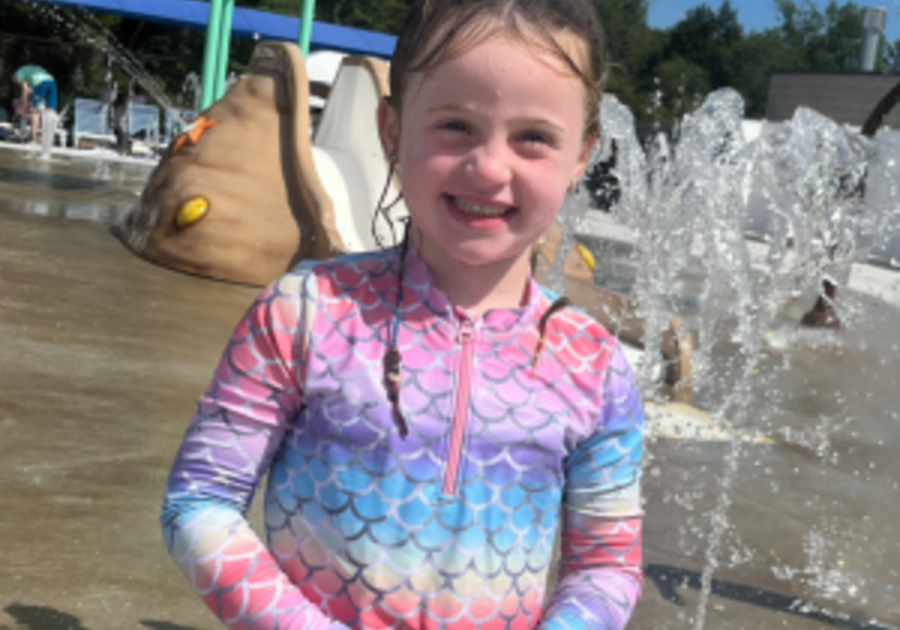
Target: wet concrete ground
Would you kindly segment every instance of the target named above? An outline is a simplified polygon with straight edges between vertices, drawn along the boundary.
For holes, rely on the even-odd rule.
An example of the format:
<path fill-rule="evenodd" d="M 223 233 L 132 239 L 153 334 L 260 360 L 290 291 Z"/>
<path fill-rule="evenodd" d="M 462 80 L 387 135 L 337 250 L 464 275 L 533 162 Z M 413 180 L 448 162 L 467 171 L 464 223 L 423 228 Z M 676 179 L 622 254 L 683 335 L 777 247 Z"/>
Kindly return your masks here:
<path fill-rule="evenodd" d="M 0 630 L 213 630 L 220 627 L 192 592 L 164 550 L 156 520 L 165 479 L 182 434 L 232 328 L 258 291 L 171 272 L 133 256 L 108 232 L 108 224 L 133 204 L 147 168 L 61 163 L 42 165 L 0 149 L 0 536 Z M 900 522 L 898 436 L 891 371 L 896 353 L 888 343 L 863 345 L 862 340 L 897 338 L 890 318 L 846 338 L 846 351 L 796 349 L 797 372 L 759 386 L 759 414 L 765 407 L 776 446 L 743 445 L 726 515 L 730 526 L 719 553 L 705 627 L 740 630 L 900 627 L 900 552 L 894 523 Z M 645 594 L 629 627 L 644 629 L 694 628 L 701 574 L 707 563 L 710 513 L 720 494 L 727 444 L 660 440 L 650 444 L 646 471 Z M 851 370 L 867 376 L 853 392 L 838 397 L 827 389 Z M 777 356 L 761 366 L 777 368 Z"/>

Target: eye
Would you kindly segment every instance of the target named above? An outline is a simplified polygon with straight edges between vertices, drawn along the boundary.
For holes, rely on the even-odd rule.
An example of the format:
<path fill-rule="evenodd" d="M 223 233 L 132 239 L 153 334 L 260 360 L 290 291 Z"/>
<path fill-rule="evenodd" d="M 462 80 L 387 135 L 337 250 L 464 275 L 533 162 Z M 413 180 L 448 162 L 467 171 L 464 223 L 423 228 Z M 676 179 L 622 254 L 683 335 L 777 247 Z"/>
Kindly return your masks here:
<path fill-rule="evenodd" d="M 458 120 L 449 120 L 438 123 L 438 129 L 447 131 L 463 133 L 471 133 L 471 128 L 464 121 Z"/>
<path fill-rule="evenodd" d="M 520 141 L 530 144 L 536 144 L 552 146 L 554 144 L 552 139 L 548 134 L 533 130 L 532 130 L 521 133 L 519 137 Z"/>

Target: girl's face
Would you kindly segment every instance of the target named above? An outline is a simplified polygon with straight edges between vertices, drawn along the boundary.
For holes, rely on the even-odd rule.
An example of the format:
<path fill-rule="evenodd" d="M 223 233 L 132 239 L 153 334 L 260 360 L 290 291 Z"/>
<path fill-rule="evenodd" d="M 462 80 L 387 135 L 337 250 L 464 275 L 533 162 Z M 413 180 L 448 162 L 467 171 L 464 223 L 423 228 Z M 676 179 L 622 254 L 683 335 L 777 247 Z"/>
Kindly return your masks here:
<path fill-rule="evenodd" d="M 386 152 L 397 156 L 404 198 L 414 224 L 423 239 L 416 244 L 426 261 L 448 271 L 462 263 L 466 266 L 527 263 L 531 246 L 553 222 L 571 183 L 582 176 L 590 151 L 590 143 L 584 142 L 584 86 L 558 57 L 496 34 L 463 55 L 444 62 L 427 74 L 411 79 L 402 100 L 402 120 L 391 107 L 383 105 L 379 112 L 379 128 Z M 579 46 L 575 38 L 557 38 L 576 60 Z"/>

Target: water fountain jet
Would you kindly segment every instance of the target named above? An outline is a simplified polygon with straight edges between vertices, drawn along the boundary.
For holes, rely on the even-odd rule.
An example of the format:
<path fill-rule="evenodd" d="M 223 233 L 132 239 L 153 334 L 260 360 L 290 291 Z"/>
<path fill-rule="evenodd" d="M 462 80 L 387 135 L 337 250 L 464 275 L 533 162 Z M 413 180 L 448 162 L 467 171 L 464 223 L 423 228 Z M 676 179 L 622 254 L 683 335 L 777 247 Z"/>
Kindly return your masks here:
<path fill-rule="evenodd" d="M 717 419 L 729 418 L 732 440 L 718 457 L 719 469 L 705 505 L 705 526 L 694 525 L 695 549 L 679 544 L 676 548 L 697 559 L 696 584 L 700 591 L 693 615 L 680 620 L 698 630 L 710 625 L 717 584 L 733 565 L 726 562 L 729 546 L 756 531 L 732 520 L 755 473 L 746 462 L 785 459 L 785 442 L 794 449 L 805 424 L 822 425 L 827 446 L 850 424 L 835 422 L 832 414 L 845 412 L 856 386 L 829 380 L 829 389 L 812 391 L 802 418 L 792 418 L 793 400 L 806 392 L 799 378 L 805 353 L 818 354 L 830 368 L 846 361 L 845 344 L 852 344 L 866 321 L 848 305 L 860 299 L 853 290 L 842 291 L 841 312 L 854 314 L 846 330 L 815 331 L 815 338 L 792 333 L 800 322 L 782 318 L 783 304 L 798 294 L 806 295 L 821 282 L 855 288 L 853 274 L 879 240 L 886 243 L 895 231 L 896 197 L 859 194 L 867 173 L 882 187 L 897 174 L 890 172 L 890 144 L 883 138 L 870 139 L 854 134 L 809 110 L 802 110 L 786 125 L 764 125 L 758 139 L 747 142 L 741 132 L 742 109 L 738 95 L 728 91 L 713 94 L 677 128 L 673 141 L 658 136 L 646 151 L 636 140 L 632 115 L 608 97 L 601 116 L 606 137 L 617 142 L 617 166 L 611 171 L 620 184 L 620 201 L 611 208 L 612 220 L 586 222 L 582 229 L 589 238 L 616 238 L 621 226 L 627 228 L 635 277 L 631 289 L 651 325 L 679 314 L 695 342 L 693 357 L 697 402 Z M 792 591 L 811 589 L 795 601 L 820 600 L 799 607 L 831 620 L 847 619 L 845 594 L 859 591 L 864 580 L 832 567 L 822 557 L 839 545 L 838 533 L 824 534 L 810 521 L 810 531 L 803 533 L 809 580 L 787 584 Z M 738 437 L 740 428 L 761 430 L 777 440 L 773 450 L 764 454 Z M 765 564 L 773 543 L 762 538 L 758 552 L 742 542 L 737 564 Z M 651 446 L 647 466 L 651 473 L 675 457 L 670 449 Z M 754 222 L 763 224 L 768 244 L 746 240 L 744 230 Z M 662 499 L 692 507 L 697 501 L 697 492 L 673 495 L 669 490 Z M 775 563 L 770 574 L 780 581 L 798 573 Z M 827 518 L 847 520 L 836 500 Z M 869 312 L 897 319 L 896 308 Z M 758 509 L 778 500 L 777 495 L 753 505 Z M 795 340 L 775 346 L 773 334 Z M 849 627 L 891 627 L 854 621 Z M 648 537 L 669 535 L 652 526 Z M 837 297 L 826 283 L 824 299 Z M 838 411 L 829 409 L 834 395 Z M 828 480 L 840 475 L 828 470 Z M 795 464 L 792 475 L 804 469 Z"/>

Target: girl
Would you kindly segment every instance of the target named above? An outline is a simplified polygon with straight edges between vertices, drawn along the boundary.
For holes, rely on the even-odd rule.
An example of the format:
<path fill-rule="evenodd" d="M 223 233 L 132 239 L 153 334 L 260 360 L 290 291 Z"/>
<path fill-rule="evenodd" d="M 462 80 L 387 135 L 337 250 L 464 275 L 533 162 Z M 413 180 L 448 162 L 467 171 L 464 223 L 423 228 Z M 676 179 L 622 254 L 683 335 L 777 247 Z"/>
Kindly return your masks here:
<path fill-rule="evenodd" d="M 597 117 L 603 68 L 601 35 L 592 10 L 584 0 L 416 0 L 399 37 L 391 71 L 392 98 L 378 109 L 379 130 L 387 157 L 399 173 L 410 221 L 401 245 L 384 251 L 303 264 L 267 288 L 238 326 L 187 433 L 172 471 L 161 519 L 168 549 L 202 598 L 228 627 L 260 629 L 503 629 L 624 628 L 640 591 L 640 472 L 642 413 L 632 374 L 615 340 L 597 322 L 555 300 L 530 278 L 530 248 L 554 219 L 568 189 L 581 177 L 599 131 Z M 268 544 L 261 543 L 244 518 L 258 483 L 268 473 L 264 515 Z M 560 567 L 555 589 L 545 598 L 549 572 Z M 554 541 L 561 529 L 561 559 L 554 561 Z"/>

